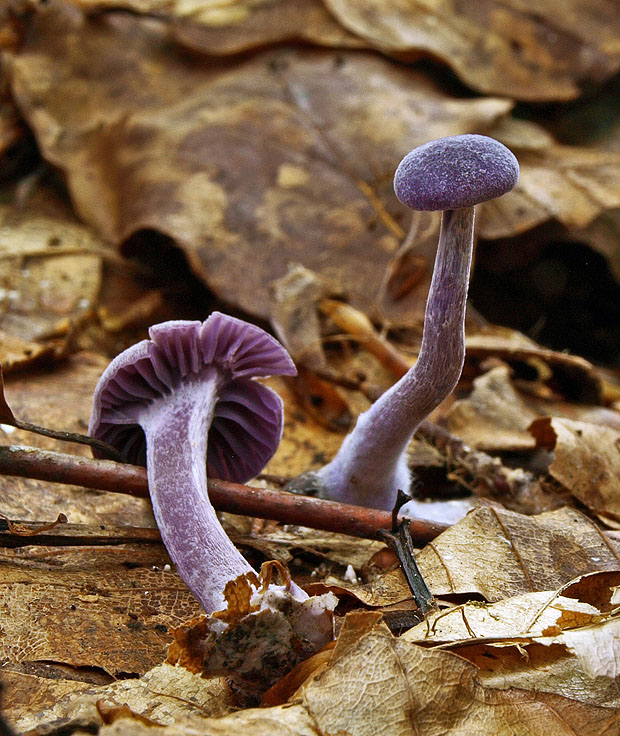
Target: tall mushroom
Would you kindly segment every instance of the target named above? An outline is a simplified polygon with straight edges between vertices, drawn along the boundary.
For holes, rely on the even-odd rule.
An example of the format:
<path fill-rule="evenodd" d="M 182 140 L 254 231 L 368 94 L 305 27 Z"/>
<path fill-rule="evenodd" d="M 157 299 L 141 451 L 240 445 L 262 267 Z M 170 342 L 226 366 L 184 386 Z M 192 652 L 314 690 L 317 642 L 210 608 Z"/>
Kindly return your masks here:
<path fill-rule="evenodd" d="M 269 375 L 293 375 L 296 369 L 285 349 L 272 337 L 258 327 L 215 311 L 206 321 L 169 321 L 149 328 L 150 338 L 134 345 L 115 358 L 105 370 L 96 387 L 89 429 L 92 436 L 102 439 L 121 451 L 128 462 L 146 465 L 153 510 L 164 543 L 181 576 L 209 614 L 224 607 L 223 591 L 227 582 L 253 570 L 222 529 L 207 493 L 207 474 L 242 483 L 258 474 L 276 450 L 282 434 L 282 402 L 277 393 L 252 379 Z M 308 596 L 294 585 L 295 592 L 303 599 Z"/>
<path fill-rule="evenodd" d="M 438 249 L 426 307 L 423 336 L 418 359 L 412 369 L 387 391 L 360 417 L 333 460 L 317 471 L 306 474 L 296 486 L 302 490 L 313 490 L 322 496 L 344 502 L 384 509 L 393 508 L 398 490 L 409 491 L 411 479 L 405 455 L 406 448 L 420 422 L 452 392 L 460 377 L 465 355 L 464 331 L 465 311 L 473 243 L 474 205 L 499 197 L 511 190 L 518 180 L 519 165 L 511 151 L 494 139 L 479 135 L 461 135 L 432 141 L 413 150 L 402 160 L 395 173 L 394 188 L 399 200 L 414 210 L 443 211 Z"/>

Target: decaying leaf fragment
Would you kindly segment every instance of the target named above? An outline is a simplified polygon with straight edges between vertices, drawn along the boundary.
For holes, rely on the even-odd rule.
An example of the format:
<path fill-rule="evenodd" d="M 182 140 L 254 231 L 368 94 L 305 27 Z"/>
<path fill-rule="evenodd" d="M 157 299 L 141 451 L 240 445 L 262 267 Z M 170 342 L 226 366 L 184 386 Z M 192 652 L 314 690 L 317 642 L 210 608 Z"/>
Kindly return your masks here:
<path fill-rule="evenodd" d="M 126 707 L 129 712 L 158 723 L 165 724 L 191 717 L 204 718 L 226 715 L 235 709 L 232 691 L 221 677 L 207 679 L 192 674 L 184 669 L 165 664 L 158 664 L 138 679 L 125 679 L 98 686 L 72 681 L 65 681 L 28 675 L 15 682 L 15 702 L 8 703 L 5 696 L 3 703 L 3 709 L 19 733 L 29 732 L 45 723 L 54 723 L 55 728 L 65 727 L 69 730 L 80 728 L 92 733 L 103 725 L 102 711 Z M 28 689 L 28 680 L 38 680 L 39 692 L 47 686 L 46 699 L 36 699 L 33 689 Z M 13 675 L 9 671 L 8 678 L 3 675 L 3 682 L 8 680 L 11 695 L 13 691 Z M 68 684 L 74 686 L 74 692 L 63 690 Z M 23 703 L 24 693 L 28 696 L 29 703 Z M 18 683 L 23 688 L 17 692 Z"/>
<path fill-rule="evenodd" d="M 252 572 L 228 582 L 224 590 L 227 609 L 191 621 L 175 630 L 167 661 L 206 676 L 228 676 L 245 702 L 255 702 L 261 694 L 301 661 L 309 656 L 333 639 L 333 618 L 325 615 L 325 611 L 333 611 L 338 601 L 331 592 L 300 601 L 291 593 L 288 572 L 280 563 L 273 561 L 263 564 L 259 577 Z M 280 587 L 269 583 L 276 572 L 285 580 Z"/>
<path fill-rule="evenodd" d="M 102 258 L 105 252 L 104 244 L 88 228 L 71 220 L 42 215 L 30 209 L 16 212 L 15 207 L 0 206 L 0 303 L 1 307 L 0 327 L 22 339 L 34 340 L 49 333 L 62 319 L 71 319 L 96 306 L 101 284 Z"/>
<path fill-rule="evenodd" d="M 587 507 L 600 516 L 612 520 L 617 524 L 620 520 L 620 431 L 614 428 L 561 418 L 544 417 L 534 421 L 529 429 L 539 446 L 554 450 L 554 459 L 549 468 L 549 473 Z"/>

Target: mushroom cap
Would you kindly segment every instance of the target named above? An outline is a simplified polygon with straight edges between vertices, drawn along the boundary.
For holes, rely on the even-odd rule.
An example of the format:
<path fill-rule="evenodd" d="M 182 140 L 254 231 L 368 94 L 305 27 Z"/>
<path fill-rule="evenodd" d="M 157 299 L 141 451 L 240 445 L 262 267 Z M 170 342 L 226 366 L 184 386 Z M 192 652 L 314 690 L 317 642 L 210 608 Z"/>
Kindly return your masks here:
<path fill-rule="evenodd" d="M 396 195 L 401 202 L 414 210 L 440 211 L 469 207 L 498 197 L 513 189 L 517 182 L 519 174 L 519 164 L 513 153 L 499 141 L 483 135 L 466 134 L 433 140 L 414 149 L 403 158 L 395 173 L 394 186 Z"/>
<path fill-rule="evenodd" d="M 282 402 L 277 393 L 252 379 L 269 375 L 294 375 L 296 370 L 291 358 L 279 342 L 259 327 L 215 311 L 204 321 L 169 321 L 150 327 L 149 338 L 134 345 L 117 356 L 107 367 L 96 386 L 89 428 L 91 436 L 104 440 L 119 450 L 129 463 L 146 465 L 146 438 L 137 418 L 145 404 L 165 397 L 184 381 L 212 377 L 216 370 L 218 383 L 217 400 L 207 446 L 207 470 L 209 475 L 237 482 L 245 482 L 259 473 L 275 452 L 282 435 Z"/>

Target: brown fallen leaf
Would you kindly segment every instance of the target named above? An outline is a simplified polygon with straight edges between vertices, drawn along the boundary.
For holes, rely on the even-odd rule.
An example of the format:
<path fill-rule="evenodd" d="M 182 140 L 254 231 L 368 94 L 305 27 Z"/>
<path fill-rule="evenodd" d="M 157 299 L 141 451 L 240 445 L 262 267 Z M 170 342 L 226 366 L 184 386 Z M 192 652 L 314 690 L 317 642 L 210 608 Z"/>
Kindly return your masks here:
<path fill-rule="evenodd" d="M 107 239 L 122 243 L 130 254 L 140 231 L 155 230 L 172 238 L 185 251 L 191 268 L 224 300 L 264 319 L 270 312 L 269 285 L 285 273 L 290 263 L 299 263 L 327 278 L 357 306 L 370 310 L 410 218 L 391 191 L 392 174 L 404 151 L 433 137 L 486 129 L 510 110 L 510 101 L 497 99 L 452 99 L 421 74 L 398 66 L 374 54 L 301 49 L 271 50 L 223 62 L 171 54 L 165 25 L 115 13 L 87 20 L 76 11 L 56 4 L 31 18 L 28 39 L 12 63 L 12 89 L 21 111 L 36 131 L 44 157 L 65 172 L 79 215 Z M 389 319 L 404 320 L 408 299 L 390 300 L 379 306 Z"/>
<path fill-rule="evenodd" d="M 415 58 L 423 54 L 438 57 L 452 68 L 466 84 L 483 93 L 500 94 L 529 101 L 566 100 L 579 96 L 581 84 L 588 78 L 596 84 L 613 75 L 620 66 L 618 43 L 620 31 L 616 5 L 612 0 L 594 0 L 586 4 L 575 2 L 564 3 L 561 14 L 554 3 L 512 2 L 487 2 L 484 6 L 443 2 L 426 5 L 392 1 L 387 4 L 378 0 L 324 0 L 327 6 L 343 26 L 384 52 L 400 58 Z"/>
<path fill-rule="evenodd" d="M 216 5 L 205 0 L 188 3 L 166 0 L 70 0 L 73 4 L 91 13 L 106 9 L 126 9 L 139 14 L 153 15 L 169 22 L 171 35 L 178 42 L 194 50 L 210 54 L 233 54 L 274 43 L 300 39 L 319 45 L 339 47 L 361 47 L 367 44 L 338 24 L 320 0 L 244 0 Z"/>
<path fill-rule="evenodd" d="M 105 247 L 92 231 L 74 221 L 42 215 L 35 210 L 21 210 L 3 204 L 0 208 L 0 262 L 2 266 L 0 288 L 5 305 L 0 321 L 1 328 L 25 340 L 35 340 L 49 333 L 60 320 L 74 318 L 96 305 L 101 283 L 102 263 Z"/>
<path fill-rule="evenodd" d="M 489 131 L 489 135 L 496 137 L 510 146 L 519 159 L 521 171 L 517 187 L 509 195 L 491 203 L 482 210 L 481 235 L 489 239 L 518 234 L 554 218 L 569 228 L 576 230 L 585 228 L 602 214 L 620 207 L 620 196 L 618 192 L 618 179 L 620 175 L 620 154 L 605 150 L 604 146 L 581 147 L 561 145 L 551 139 L 542 144 L 545 130 L 535 123 L 506 118 Z"/>
<path fill-rule="evenodd" d="M 520 397 L 510 381 L 510 370 L 504 365 L 492 369 L 474 380 L 472 393 L 465 399 L 456 401 L 452 407 L 448 419 L 448 429 L 474 448 L 489 451 L 516 450 L 532 449 L 536 443 L 526 429 L 537 416 Z"/>
<path fill-rule="evenodd" d="M 601 378 L 596 368 L 588 361 L 578 356 L 551 350 L 539 345 L 518 331 L 494 325 L 480 328 L 474 333 L 466 337 L 466 360 L 480 372 L 479 364 L 488 357 L 499 358 L 507 363 L 516 367 L 524 364 L 538 376 L 538 392 L 546 399 L 562 398 L 583 403 L 600 404 L 601 394 Z"/>
<path fill-rule="evenodd" d="M 143 673 L 161 661 L 172 638 L 170 630 L 180 622 L 199 612 L 200 606 L 175 573 L 164 569 L 169 560 L 163 547 L 154 545 L 126 545 L 112 548 L 24 548 L 2 551 L 1 589 L 4 635 L 0 647 L 5 671 L 15 672 L 11 682 L 23 692 L 23 687 L 32 687 L 35 700 L 41 686 L 38 675 L 45 677 L 46 671 L 39 663 L 51 663 L 50 676 L 91 684 L 91 672 L 108 673 L 107 681 Z M 23 698 L 11 692 L 8 681 L 2 704 L 23 702 Z"/>
<path fill-rule="evenodd" d="M 562 418 L 543 417 L 534 421 L 529 428 L 536 441 L 537 445 L 554 451 L 554 458 L 549 468 L 550 475 L 565 487 L 582 503 L 601 518 L 611 520 L 616 526 L 620 521 L 620 429 L 613 428 Z"/>
<path fill-rule="evenodd" d="M 579 576 L 591 572 L 620 570 L 620 550 L 616 541 L 606 537 L 592 521 L 576 510 L 564 508 L 534 516 L 528 516 L 493 507 L 479 507 L 431 542 L 418 554 L 417 561 L 423 576 L 435 596 L 478 593 L 491 603 L 524 593 L 557 589 Z"/>
<path fill-rule="evenodd" d="M 21 339 L 10 334 L 0 329 L 0 359 L 3 369 L 7 373 L 16 370 L 44 365 L 53 361 L 56 353 L 54 345 L 45 345 Z"/>
<path fill-rule="evenodd" d="M 620 571 L 586 575 L 555 591 L 543 591 L 506 598 L 496 603 L 488 604 L 477 601 L 470 602 L 430 614 L 427 620 L 407 631 L 402 637 L 406 640 L 434 645 L 460 642 L 473 644 L 481 640 L 514 642 L 518 640 L 529 641 L 537 637 L 557 635 L 561 632 L 596 624 L 613 614 L 610 608 L 613 587 L 620 582 Z M 607 599 L 599 609 L 603 589 Z"/>
<path fill-rule="evenodd" d="M 419 625 L 402 636 L 405 640 L 425 642 L 430 646 L 447 646 L 479 667 L 479 678 L 485 685 L 503 689 L 515 687 L 567 696 L 580 702 L 616 708 L 620 705 L 616 686 L 618 620 L 611 604 L 612 592 L 620 579 L 619 573 L 595 573 L 579 579 L 558 591 L 527 594 L 488 605 L 476 602 L 454 607 L 432 617 L 427 624 Z"/>

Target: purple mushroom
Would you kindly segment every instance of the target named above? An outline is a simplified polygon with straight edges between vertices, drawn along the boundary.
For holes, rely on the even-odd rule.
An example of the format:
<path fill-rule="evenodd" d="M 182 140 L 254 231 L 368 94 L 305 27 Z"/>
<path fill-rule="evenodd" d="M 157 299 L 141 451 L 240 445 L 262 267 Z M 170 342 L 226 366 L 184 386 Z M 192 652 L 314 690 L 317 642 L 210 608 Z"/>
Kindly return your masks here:
<path fill-rule="evenodd" d="M 397 197 L 410 208 L 418 210 L 443 211 L 438 249 L 426 307 L 423 336 L 418 359 L 413 368 L 385 393 L 360 417 L 333 460 L 321 469 L 307 474 L 296 487 L 335 500 L 382 509 L 392 509 L 399 489 L 409 492 L 411 478 L 406 459 L 406 448 L 420 422 L 451 393 L 458 381 L 463 367 L 465 351 L 464 332 L 465 311 L 473 243 L 474 205 L 501 196 L 515 186 L 519 173 L 518 162 L 510 150 L 494 139 L 479 135 L 462 135 L 434 140 L 411 151 L 402 161 L 396 171 L 394 185 Z"/>
<path fill-rule="evenodd" d="M 105 370 L 96 387 L 89 429 L 91 436 L 102 439 L 121 451 L 129 463 L 146 465 L 153 511 L 165 545 L 181 576 L 209 614 L 224 607 L 223 591 L 227 582 L 253 570 L 225 534 L 207 494 L 207 474 L 237 482 L 245 482 L 259 473 L 275 452 L 282 434 L 282 401 L 274 391 L 252 379 L 257 377 L 295 374 L 295 366 L 284 348 L 262 329 L 216 311 L 205 321 L 170 321 L 150 327 L 149 337 L 117 356 Z M 293 586 L 298 597 L 308 598 L 300 588 Z"/>

